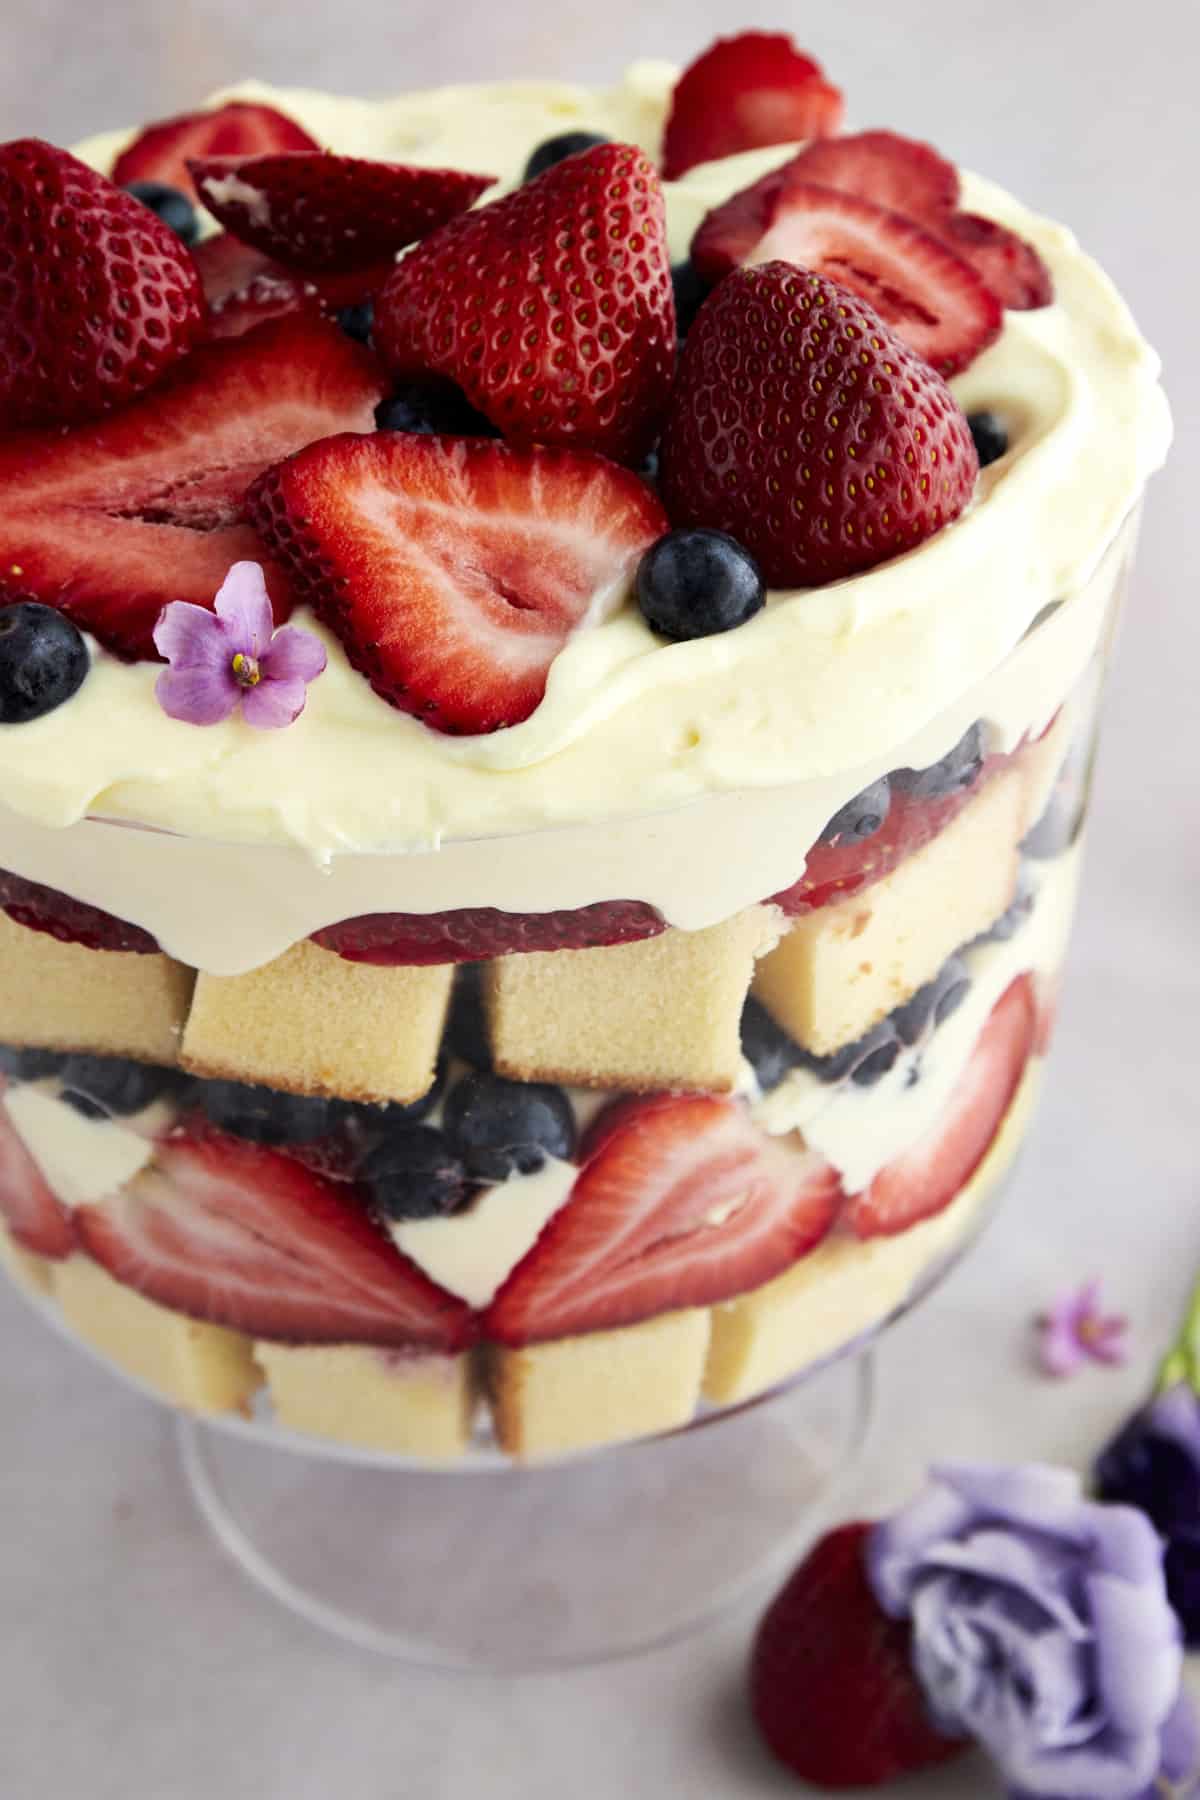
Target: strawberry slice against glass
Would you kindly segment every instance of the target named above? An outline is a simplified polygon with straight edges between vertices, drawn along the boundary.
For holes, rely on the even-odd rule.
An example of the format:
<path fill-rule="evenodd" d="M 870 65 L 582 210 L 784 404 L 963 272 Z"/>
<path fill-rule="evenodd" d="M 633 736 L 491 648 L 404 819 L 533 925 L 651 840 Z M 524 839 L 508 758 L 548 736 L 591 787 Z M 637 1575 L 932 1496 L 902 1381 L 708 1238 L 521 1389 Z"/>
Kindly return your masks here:
<path fill-rule="evenodd" d="M 193 191 L 187 159 L 209 156 L 238 156 L 277 151 L 314 151 L 320 147 L 304 128 L 273 107 L 254 102 L 232 101 L 218 107 L 172 117 L 146 125 L 116 159 L 111 177 L 121 187 L 137 181 L 159 181 L 189 194 Z"/>
<path fill-rule="evenodd" d="M 17 1242 L 27 1250 L 51 1260 L 59 1260 L 68 1256 L 76 1246 L 76 1237 L 70 1212 L 55 1196 L 14 1127 L 5 1107 L 0 1102 L 0 1219 Z M 0 1101 L 8 1085 L 0 1076 Z"/>

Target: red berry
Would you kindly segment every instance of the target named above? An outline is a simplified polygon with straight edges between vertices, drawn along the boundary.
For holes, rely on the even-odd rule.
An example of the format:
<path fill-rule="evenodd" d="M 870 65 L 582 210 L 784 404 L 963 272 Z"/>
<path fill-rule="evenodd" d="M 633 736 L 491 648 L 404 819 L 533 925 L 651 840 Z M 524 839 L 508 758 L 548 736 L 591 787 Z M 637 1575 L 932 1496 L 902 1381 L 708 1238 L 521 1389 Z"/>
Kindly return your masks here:
<path fill-rule="evenodd" d="M 457 171 L 407 166 L 315 152 L 296 151 L 255 156 L 206 156 L 188 163 L 201 200 L 233 236 L 287 265 L 304 270 L 348 271 L 394 258 L 398 251 L 466 210 L 496 178 Z"/>
<path fill-rule="evenodd" d="M 831 281 L 781 261 L 730 274 L 707 300 L 683 348 L 679 377 L 662 442 L 660 487 L 673 524 L 725 529 L 749 550 L 772 586 L 815 585 L 860 572 L 922 542 L 958 516 L 971 497 L 979 463 L 965 417 L 942 379 L 887 328 L 869 306 Z"/>
<path fill-rule="evenodd" d="M 187 355 L 201 334 L 203 317 L 200 283 L 192 258 L 178 236 L 143 205 L 66 152 L 35 138 L 0 145 L 0 428 L 75 423 L 129 404 Z"/>
<path fill-rule="evenodd" d="M 510 439 L 588 449 L 635 465 L 653 446 L 668 399 L 675 363 L 675 317 L 661 184 L 645 155 L 628 145 L 604 144 L 566 159 L 507 196 L 452 220 L 405 257 L 378 298 L 374 339 L 398 378 L 442 376 L 462 387 L 473 406 Z"/>
<path fill-rule="evenodd" d="M 276 109 L 256 102 L 232 102 L 210 109 L 169 118 L 146 126 L 116 159 L 111 179 L 122 187 L 141 180 L 161 181 L 186 193 L 193 192 L 187 159 L 208 156 L 236 156 L 278 151 L 314 151 L 320 147 L 302 127 Z"/>
<path fill-rule="evenodd" d="M 686 69 L 675 86 L 664 138 L 663 177 L 675 180 L 693 166 L 755 148 L 833 135 L 839 129 L 845 107 L 841 92 L 826 80 L 818 64 L 784 35 L 750 31 L 716 42 Z"/>
<path fill-rule="evenodd" d="M 974 214 L 957 212 L 938 228 L 959 255 L 969 262 L 1004 307 L 1015 310 L 1028 310 L 1047 306 L 1054 301 L 1053 279 L 1041 256 L 1031 244 L 997 222 Z"/>
<path fill-rule="evenodd" d="M 808 145 L 786 168 L 800 179 L 853 194 L 916 220 L 938 221 L 957 209 L 961 182 L 957 168 L 930 145 L 883 129 L 829 139 Z"/>
<path fill-rule="evenodd" d="M 200 348 L 170 381 L 118 416 L 67 432 L 29 432 L 0 439 L 0 601 L 31 599 L 59 608 L 119 656 L 154 658 L 152 631 L 162 607 L 175 599 L 209 608 L 231 565 L 240 559 L 264 563 L 278 618 L 286 617 L 292 603 L 285 578 L 245 519 L 244 491 L 265 467 L 309 442 L 341 430 L 370 430 L 385 383 L 372 356 L 323 319 L 298 317 L 273 320 L 249 336 Z"/>
<path fill-rule="evenodd" d="M 603 592 L 616 590 L 645 548 L 667 528 L 657 499 L 637 477 L 594 456 L 549 449 L 522 450 L 489 441 L 397 433 L 330 438 L 269 471 L 249 495 L 251 518 L 362 673 L 384 699 L 444 732 L 481 733 L 520 722 L 541 703 L 551 662 Z"/>
<path fill-rule="evenodd" d="M 749 1668 L 749 1699 L 755 1721 L 773 1756 L 820 1793 L 883 1784 L 960 1755 L 969 1746 L 935 1731 L 911 1662 L 909 1625 L 886 1616 L 872 1594 L 864 1564 L 870 1524 L 854 1521 L 823 1537 L 774 1599 L 759 1624 Z"/>
<path fill-rule="evenodd" d="M 735 266 L 780 260 L 825 277 L 870 304 L 885 326 L 943 375 L 958 373 L 998 336 L 1003 323 L 1001 305 L 975 270 L 930 228 L 870 200 L 804 180 L 800 160 L 738 194 L 706 217 L 693 239 L 691 259 L 703 278 L 712 284 Z"/>
<path fill-rule="evenodd" d="M 578 909 L 525 914 L 506 912 L 492 907 L 466 908 L 431 914 L 380 913 L 348 919 L 313 933 L 314 941 L 352 961 L 383 966 L 431 964 L 482 960 L 513 953 L 606 946 L 644 940 L 665 931 L 667 925 L 656 909 L 640 901 L 598 902 Z"/>
<path fill-rule="evenodd" d="M 164 1306 L 261 1337 L 299 1343 L 354 1343 L 456 1351 L 472 1337 L 473 1321 L 467 1306 L 439 1288 L 397 1251 L 368 1218 L 354 1190 L 305 1168 L 291 1156 L 211 1131 L 179 1132 L 160 1145 L 150 1166 L 113 1196 L 78 1209 L 77 1220 L 86 1249 L 116 1278 Z"/>
<path fill-rule="evenodd" d="M 1004 1119 L 1036 1042 L 1039 1018 L 1030 976 L 1023 976 L 1014 981 L 991 1012 L 968 1063 L 941 1115 L 925 1137 L 876 1175 L 865 1190 L 847 1201 L 845 1220 L 859 1238 L 898 1234 L 949 1206 L 981 1163 Z"/>
<path fill-rule="evenodd" d="M 619 1102 L 596 1120 L 585 1146 L 585 1161 L 570 1198 L 502 1287 L 485 1319 L 487 1335 L 511 1346 L 620 1326 L 680 1308 L 710 1305 L 757 1287 L 790 1266 L 818 1243 L 832 1224 L 842 1194 L 836 1174 L 822 1159 L 759 1131 L 740 1102 L 713 1096 L 662 1094 Z"/>
<path fill-rule="evenodd" d="M 140 928 L 50 887 L 28 880 L 9 871 L 0 870 L 0 908 L 18 924 L 68 943 L 76 943 L 97 951 L 150 954 L 158 951 L 159 946 L 154 937 Z"/>

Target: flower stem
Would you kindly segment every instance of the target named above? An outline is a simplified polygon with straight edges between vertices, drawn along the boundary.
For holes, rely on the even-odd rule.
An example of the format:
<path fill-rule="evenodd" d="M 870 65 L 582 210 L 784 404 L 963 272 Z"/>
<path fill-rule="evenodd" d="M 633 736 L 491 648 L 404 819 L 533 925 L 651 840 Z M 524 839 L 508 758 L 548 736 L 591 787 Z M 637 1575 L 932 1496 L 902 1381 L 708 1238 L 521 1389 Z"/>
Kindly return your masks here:
<path fill-rule="evenodd" d="M 1200 1281 L 1193 1292 L 1179 1335 L 1160 1365 L 1157 1381 L 1157 1391 L 1161 1392 L 1174 1385 L 1185 1383 L 1200 1395 Z"/>

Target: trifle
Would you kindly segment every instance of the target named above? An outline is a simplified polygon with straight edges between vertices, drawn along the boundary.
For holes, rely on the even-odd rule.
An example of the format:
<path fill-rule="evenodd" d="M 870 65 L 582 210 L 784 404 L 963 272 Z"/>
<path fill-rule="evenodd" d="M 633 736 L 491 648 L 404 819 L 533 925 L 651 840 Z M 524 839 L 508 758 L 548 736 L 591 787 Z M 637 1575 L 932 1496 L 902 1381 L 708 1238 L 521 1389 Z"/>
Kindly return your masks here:
<path fill-rule="evenodd" d="M 530 81 L 366 101 L 244 87 L 188 115 L 60 151 L 33 139 L 0 148 L 0 1239 L 10 1271 L 74 1336 L 172 1405 L 411 1459 L 552 1458 L 677 1429 L 770 1392 L 865 1339 L 927 1286 L 980 1225 L 1026 1131 L 1049 1036 L 1078 872 L 1097 701 L 1143 490 L 1170 432 L 1154 359 L 1108 281 L 1068 235 L 914 137 L 843 130 L 841 94 L 787 39 L 748 34 L 716 44 L 685 71 L 639 63 L 612 92 Z"/>

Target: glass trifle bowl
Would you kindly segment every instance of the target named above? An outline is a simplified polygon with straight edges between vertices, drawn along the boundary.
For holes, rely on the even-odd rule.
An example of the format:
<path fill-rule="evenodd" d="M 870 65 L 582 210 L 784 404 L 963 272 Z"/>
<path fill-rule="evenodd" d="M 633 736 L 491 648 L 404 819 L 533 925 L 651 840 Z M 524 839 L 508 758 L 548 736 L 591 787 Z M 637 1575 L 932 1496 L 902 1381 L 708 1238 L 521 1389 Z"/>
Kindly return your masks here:
<path fill-rule="evenodd" d="M 1107 280 L 1065 233 L 923 147 L 885 133 L 811 144 L 680 143 L 690 77 L 641 64 L 613 92 L 504 86 L 370 103 L 275 95 L 293 130 L 330 145 L 320 176 L 353 189 L 361 155 L 414 165 L 385 180 L 501 166 L 502 198 L 451 218 L 380 273 L 370 316 L 345 271 L 290 275 L 253 243 L 291 216 L 258 165 L 193 171 L 228 231 L 195 252 L 207 288 L 206 343 L 125 412 L 0 440 L 0 602 L 41 603 L 79 629 L 75 686 L 0 733 L 0 1250 L 15 1280 L 66 1335 L 173 1410 L 194 1495 L 228 1550 L 293 1608 L 359 1642 L 419 1661 L 468 1668 L 571 1661 L 647 1644 L 691 1625 L 791 1547 L 863 1434 L 873 1338 L 935 1283 L 984 1223 L 1026 1134 L 1049 1040 L 1078 875 L 1100 693 L 1147 479 L 1169 435 L 1155 361 Z M 507 326 L 459 369 L 443 362 L 486 301 L 503 310 L 547 229 L 546 257 L 579 252 L 570 308 L 546 328 L 555 355 L 601 365 L 556 423 L 552 374 L 513 382 Z M 206 577 L 257 562 L 286 633 L 214 601 Z M 802 221 L 848 207 L 867 234 L 848 263 Z M 852 186 L 882 173 L 939 214 L 907 220 Z M 847 507 L 839 540 L 782 556 L 825 502 Z M 227 687 L 188 688 L 183 647 L 201 632 Z M 146 145 L 106 138 L 83 153 L 123 181 Z M 456 246 L 469 239 L 473 299 L 455 291 Z M 705 588 L 688 561 L 701 537 L 716 560 Z M 597 142 L 541 143 L 571 126 Z"/>

